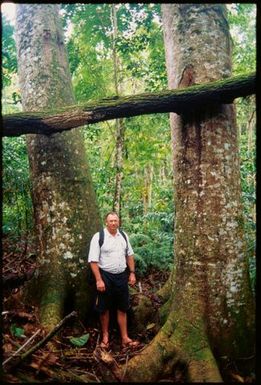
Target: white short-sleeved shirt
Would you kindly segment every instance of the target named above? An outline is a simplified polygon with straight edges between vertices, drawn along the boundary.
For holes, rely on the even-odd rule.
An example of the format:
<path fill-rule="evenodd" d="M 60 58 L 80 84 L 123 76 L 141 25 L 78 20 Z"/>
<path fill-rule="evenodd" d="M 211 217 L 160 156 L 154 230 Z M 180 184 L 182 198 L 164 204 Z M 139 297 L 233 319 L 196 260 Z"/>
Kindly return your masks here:
<path fill-rule="evenodd" d="M 110 233 L 105 227 L 104 232 L 104 241 L 102 246 L 100 249 L 99 242 L 99 232 L 95 233 L 91 241 L 90 246 L 88 258 L 88 262 L 98 262 L 98 266 L 102 269 L 111 273 L 116 274 L 123 272 L 127 268 L 126 259 L 126 242 L 118 229 L 115 235 L 110 234 Z M 125 234 L 127 239 L 128 247 L 128 251 L 127 255 L 129 256 L 133 255 L 133 250 L 130 244 L 129 239 L 126 233 Z"/>

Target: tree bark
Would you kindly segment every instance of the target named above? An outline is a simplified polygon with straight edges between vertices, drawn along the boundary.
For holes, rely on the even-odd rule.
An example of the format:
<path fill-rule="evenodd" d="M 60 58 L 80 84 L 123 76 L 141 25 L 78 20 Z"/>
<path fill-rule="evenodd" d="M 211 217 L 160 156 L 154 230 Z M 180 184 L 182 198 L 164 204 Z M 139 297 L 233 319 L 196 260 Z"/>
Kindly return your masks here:
<path fill-rule="evenodd" d="M 192 85 L 191 87 L 174 90 L 167 90 L 159 93 L 143 94 L 132 96 L 119 97 L 103 99 L 97 102 L 90 102 L 79 105 L 73 105 L 62 108 L 57 108 L 58 106 L 53 103 L 45 107 L 46 112 L 23 113 L 7 115 L 3 116 L 3 136 L 17 136 L 30 133 L 50 135 L 54 133 L 60 132 L 81 126 L 122 117 L 128 117 L 147 114 L 170 112 L 189 114 L 194 113 L 200 109 L 206 110 L 208 106 L 224 103 L 231 103 L 235 98 L 248 96 L 255 93 L 256 74 L 248 74 L 215 81 L 210 78 L 207 79 L 207 84 Z M 29 111 L 39 111 L 39 105 L 35 100 L 35 105 Z"/>
<path fill-rule="evenodd" d="M 241 196 L 238 147 L 234 105 L 221 105 L 181 116 L 171 114 L 175 202 L 176 211 L 174 244 L 175 270 L 169 282 L 171 286 L 169 294 L 167 319 L 159 332 L 148 346 L 137 356 L 130 360 L 127 367 L 125 380 L 131 382 L 156 382 L 163 374 L 172 373 L 178 361 L 185 365 L 188 382 L 222 382 L 222 357 L 226 356 L 232 360 L 242 359 L 252 355 L 254 351 L 254 304 L 249 282 L 246 247 L 244 236 Z M 169 87 L 178 88 L 222 78 L 230 75 L 230 41 L 225 6 L 204 4 L 162 4 L 164 36 Z"/>
<path fill-rule="evenodd" d="M 51 136 L 39 135 L 27 135 L 27 144 L 33 189 L 33 199 L 35 223 L 39 246 L 38 265 L 38 277 L 32 280 L 27 288 L 25 296 L 31 301 L 37 299 L 40 306 L 40 315 L 42 324 L 48 329 L 52 329 L 63 317 L 64 311 L 72 308 L 76 309 L 81 317 L 85 317 L 90 306 L 91 297 L 87 281 L 86 260 L 88 246 L 92 235 L 100 228 L 100 221 L 91 177 L 86 159 L 83 133 L 80 128 L 73 131 L 55 134 Z M 18 58 L 18 72 L 22 96 L 23 109 L 27 112 L 44 109 L 57 108 L 74 103 L 68 62 L 63 39 L 63 34 L 58 15 L 59 6 L 55 4 L 17 4 L 16 34 Z"/>

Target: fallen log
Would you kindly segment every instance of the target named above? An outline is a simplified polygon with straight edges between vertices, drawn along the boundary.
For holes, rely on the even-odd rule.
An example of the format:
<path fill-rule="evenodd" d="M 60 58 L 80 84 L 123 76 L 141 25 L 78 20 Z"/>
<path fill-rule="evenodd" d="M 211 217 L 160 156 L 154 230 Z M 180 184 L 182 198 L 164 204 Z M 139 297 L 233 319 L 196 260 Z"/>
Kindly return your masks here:
<path fill-rule="evenodd" d="M 2 136 L 17 136 L 25 134 L 42 134 L 49 135 L 85 125 L 91 124 L 112 119 L 148 114 L 174 112 L 178 114 L 194 111 L 200 108 L 205 108 L 212 105 L 232 103 L 235 98 L 248 96 L 255 93 L 256 74 L 252 74 L 242 75 L 199 85 L 195 85 L 183 89 L 167 90 L 158 93 L 142 94 L 131 96 L 107 98 L 96 102 L 92 102 L 79 105 L 70 106 L 53 111 L 35 112 L 26 112 L 3 116 L 3 127 Z"/>

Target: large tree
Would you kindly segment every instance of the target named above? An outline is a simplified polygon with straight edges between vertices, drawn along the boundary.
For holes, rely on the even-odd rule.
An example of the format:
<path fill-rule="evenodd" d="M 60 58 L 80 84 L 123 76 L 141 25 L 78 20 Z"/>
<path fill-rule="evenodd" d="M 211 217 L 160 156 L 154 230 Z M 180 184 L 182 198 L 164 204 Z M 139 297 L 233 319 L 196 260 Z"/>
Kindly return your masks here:
<path fill-rule="evenodd" d="M 254 304 L 249 282 L 246 246 L 244 235 L 239 165 L 237 130 L 234 106 L 230 104 L 221 104 L 217 107 L 194 109 L 180 115 L 172 114 L 171 119 L 176 217 L 175 222 L 175 270 L 168 286 L 165 308 L 167 315 L 164 325 L 148 347 L 128 363 L 126 377 L 131 381 L 155 381 L 163 372 L 170 373 L 175 363 L 182 362 L 187 369 L 188 380 L 200 382 L 208 381 L 213 382 L 222 380 L 219 365 L 224 357 L 237 360 L 247 359 L 252 356 L 254 349 Z M 229 77 L 231 73 L 231 46 L 225 5 L 195 4 L 162 4 L 164 35 L 169 88 L 177 88 Z"/>
<path fill-rule="evenodd" d="M 87 311 L 90 303 L 90 298 L 86 276 L 86 264 L 87 248 L 91 237 L 100 225 L 100 221 L 90 174 L 87 161 L 82 130 L 78 128 L 69 132 L 58 133 L 49 136 L 41 135 L 30 135 L 26 136 L 33 190 L 33 200 L 36 230 L 39 246 L 38 264 L 39 268 L 38 275 L 31 284 L 27 291 L 31 297 L 39 300 L 41 315 L 41 321 L 47 328 L 51 328 L 59 322 L 64 313 L 64 309 L 72 307 L 78 310 L 82 314 Z M 59 6 L 55 4 L 17 4 L 16 27 L 16 35 L 18 58 L 18 68 L 23 107 L 23 111 L 32 111 L 46 109 L 52 109 L 74 103 L 72 88 L 67 56 L 64 43 L 63 33 L 59 19 Z"/>

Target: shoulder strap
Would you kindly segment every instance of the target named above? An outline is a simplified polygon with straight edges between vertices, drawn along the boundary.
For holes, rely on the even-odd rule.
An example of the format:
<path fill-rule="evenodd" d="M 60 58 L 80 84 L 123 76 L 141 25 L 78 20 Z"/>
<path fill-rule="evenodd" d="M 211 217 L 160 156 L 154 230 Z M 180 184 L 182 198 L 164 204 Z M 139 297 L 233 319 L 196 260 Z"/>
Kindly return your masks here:
<path fill-rule="evenodd" d="M 120 234 L 122 235 L 125 240 L 126 244 L 126 253 L 125 251 L 126 254 L 126 258 L 128 254 L 128 244 L 126 235 L 123 230 L 119 229 Z"/>
<path fill-rule="evenodd" d="M 103 246 L 104 238 L 104 229 L 101 229 L 99 233 L 99 245 L 101 249 L 102 244 Z"/>
<path fill-rule="evenodd" d="M 119 229 L 120 234 L 122 235 L 126 242 L 126 246 L 127 244 L 127 239 L 126 235 L 123 230 Z"/>

